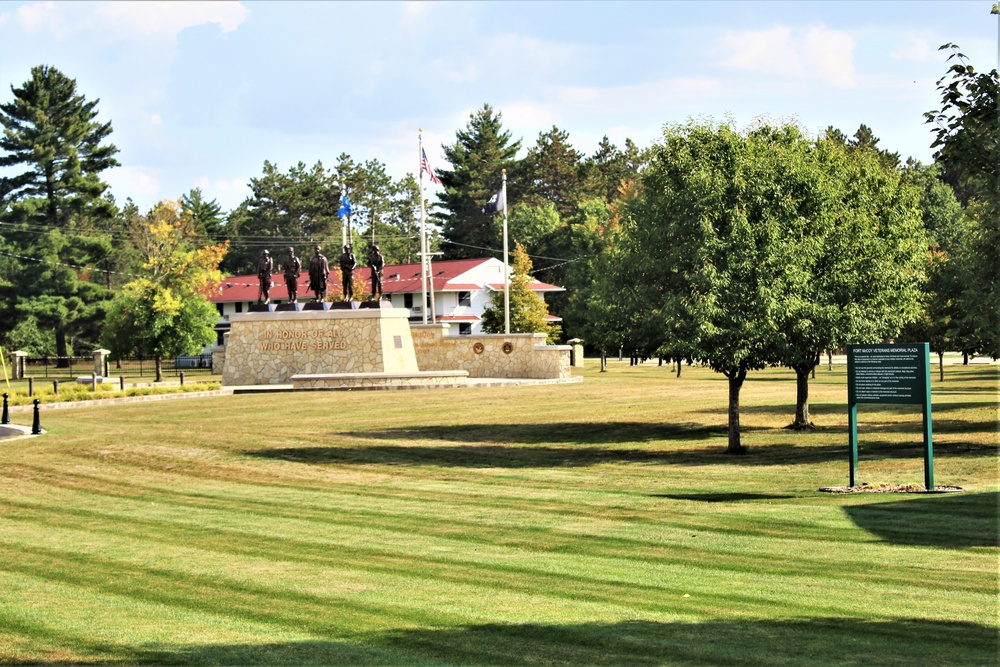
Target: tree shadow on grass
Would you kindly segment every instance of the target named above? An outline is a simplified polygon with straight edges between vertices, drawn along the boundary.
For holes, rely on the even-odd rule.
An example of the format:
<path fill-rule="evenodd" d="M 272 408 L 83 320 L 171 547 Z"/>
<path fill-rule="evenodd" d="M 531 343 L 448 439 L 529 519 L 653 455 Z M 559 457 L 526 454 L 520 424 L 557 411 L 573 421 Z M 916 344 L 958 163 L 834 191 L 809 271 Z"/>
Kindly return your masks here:
<path fill-rule="evenodd" d="M 690 422 L 664 423 L 616 421 L 612 422 L 580 422 L 510 423 L 504 424 L 488 423 L 478 424 L 407 426 L 395 428 L 337 433 L 342 436 L 384 440 L 438 440 L 463 443 L 476 442 L 490 443 L 509 442 L 524 444 L 547 443 L 587 444 L 602 445 L 607 444 L 638 443 L 667 440 L 680 441 L 705 440 L 714 437 L 727 437 L 727 427 L 725 423 L 709 425 Z M 745 431 L 760 430 L 752 427 Z"/>
<path fill-rule="evenodd" d="M 922 495 L 847 507 L 843 509 L 857 526 L 874 534 L 886 541 L 900 544 L 954 548 L 998 546 L 998 505 L 1000 493 L 989 493 Z"/>
<path fill-rule="evenodd" d="M 650 497 L 678 500 L 684 500 L 713 503 L 722 502 L 740 502 L 762 500 L 776 500 L 792 498 L 796 496 L 785 494 L 738 493 L 696 493 L 692 494 L 651 494 Z"/>
<path fill-rule="evenodd" d="M 752 444 L 746 457 L 726 455 L 726 427 L 691 423 L 663 424 L 640 422 L 566 422 L 568 423 L 426 425 L 328 434 L 338 439 L 383 440 L 393 443 L 382 445 L 361 442 L 352 446 L 334 445 L 250 450 L 245 455 L 310 464 L 366 464 L 487 468 L 524 468 L 579 467 L 610 463 L 756 466 L 819 463 L 847 459 L 846 431 L 843 444 L 810 444 L 817 440 L 809 433 L 794 435 L 785 430 L 760 427 L 743 428 L 743 433 L 774 432 L 780 441 L 794 436 L 796 443 L 780 442 Z M 862 460 L 922 457 L 922 443 L 917 430 L 913 442 L 880 444 L 872 448 L 861 442 Z M 996 447 L 973 442 L 953 441 L 934 446 L 938 456 L 996 456 Z"/>
<path fill-rule="evenodd" d="M 313 640 L 266 644 L 153 647 L 133 653 L 133 661 L 160 664 L 270 665 L 313 664 L 441 664 L 526 666 L 531 665 L 632 665 L 640 667 L 655 665 L 852 665 L 995 664 L 997 652 L 996 629 L 970 623 L 909 619 L 877 621 L 837 618 L 816 618 L 804 620 L 774 621 L 745 620 L 674 623 L 639 620 L 566 624 L 487 624 L 438 629 L 401 629 L 358 637 L 356 642 L 341 640 Z"/>
<path fill-rule="evenodd" d="M 753 445 L 744 457 L 725 454 L 725 440 L 720 440 L 718 444 L 710 446 L 642 449 L 583 446 L 548 446 L 477 444 L 431 446 L 413 445 L 383 445 L 327 446 L 263 449 L 246 451 L 249 456 L 308 464 L 432 466 L 450 468 L 498 468 L 519 469 L 534 468 L 583 467 L 604 464 L 652 464 L 694 466 L 719 465 L 754 467 L 758 466 L 808 464 L 841 461 L 847 462 L 847 444 L 803 446 L 785 443 Z M 902 444 L 880 444 L 874 447 L 861 446 L 861 461 L 884 459 L 919 459 L 922 455 L 922 442 L 915 442 Z M 997 448 L 970 442 L 935 445 L 936 456 L 995 456 Z"/>

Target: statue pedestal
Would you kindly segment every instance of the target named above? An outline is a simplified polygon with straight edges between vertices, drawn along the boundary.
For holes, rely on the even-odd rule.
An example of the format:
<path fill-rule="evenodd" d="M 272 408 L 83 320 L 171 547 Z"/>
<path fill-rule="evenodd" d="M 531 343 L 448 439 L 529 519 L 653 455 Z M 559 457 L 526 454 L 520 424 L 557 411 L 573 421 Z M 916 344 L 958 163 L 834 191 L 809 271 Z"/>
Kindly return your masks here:
<path fill-rule="evenodd" d="M 257 312 L 231 315 L 223 376 L 224 386 L 291 384 L 293 375 L 360 373 L 414 374 L 419 372 L 408 322 L 409 310 L 369 308 L 356 310 L 304 310 L 300 312 Z"/>

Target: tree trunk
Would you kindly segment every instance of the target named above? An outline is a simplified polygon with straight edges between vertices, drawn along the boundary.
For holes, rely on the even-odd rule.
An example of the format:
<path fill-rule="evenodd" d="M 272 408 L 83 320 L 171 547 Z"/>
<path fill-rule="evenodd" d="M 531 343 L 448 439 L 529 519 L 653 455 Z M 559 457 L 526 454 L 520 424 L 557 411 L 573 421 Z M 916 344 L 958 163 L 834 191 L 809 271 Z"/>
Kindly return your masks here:
<path fill-rule="evenodd" d="M 741 389 L 747 373 L 747 369 L 741 368 L 728 377 L 729 383 L 728 441 L 727 454 L 746 454 L 746 449 L 740 443 L 740 411 L 739 398 Z"/>
<path fill-rule="evenodd" d="M 938 352 L 939 360 L 939 381 L 944 382 L 944 370 L 943 357 L 944 353 L 942 348 L 942 350 Z"/>
<path fill-rule="evenodd" d="M 161 356 L 157 355 L 155 357 L 155 382 L 162 382 L 162 360 Z"/>
<path fill-rule="evenodd" d="M 969 354 L 966 350 L 966 352 L 963 352 L 963 365 L 968 365 L 969 361 Z"/>
<path fill-rule="evenodd" d="M 56 353 L 57 358 L 56 365 L 57 368 L 66 368 L 70 367 L 70 362 L 66 332 L 60 328 L 55 329 L 56 344 L 57 348 Z"/>
<path fill-rule="evenodd" d="M 676 373 L 676 377 L 680 378 L 681 374 L 681 371 L 682 361 L 680 357 L 678 357 L 676 361 L 677 365 Z"/>
<path fill-rule="evenodd" d="M 797 389 L 795 418 L 793 423 L 789 427 L 796 430 L 811 429 L 815 427 L 811 421 L 809 407 L 809 379 L 810 371 L 814 371 L 815 366 L 812 367 L 803 365 L 795 367 Z"/>
<path fill-rule="evenodd" d="M 828 370 L 832 372 L 832 350 L 827 350 L 828 362 Z"/>

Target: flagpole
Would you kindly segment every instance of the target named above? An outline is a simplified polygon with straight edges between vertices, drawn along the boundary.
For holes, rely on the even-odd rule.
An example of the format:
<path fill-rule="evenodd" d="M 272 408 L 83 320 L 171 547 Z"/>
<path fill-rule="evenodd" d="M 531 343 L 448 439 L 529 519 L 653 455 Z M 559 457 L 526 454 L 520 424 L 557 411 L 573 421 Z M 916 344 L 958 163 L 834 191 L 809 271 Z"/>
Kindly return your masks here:
<path fill-rule="evenodd" d="M 421 292 L 422 298 L 421 303 L 422 323 L 427 325 L 427 254 L 426 239 L 423 176 L 422 128 L 419 128 L 418 139 L 419 183 L 420 215 L 420 233 L 421 281 Z"/>
<path fill-rule="evenodd" d="M 348 218 L 345 225 L 344 217 L 340 217 L 342 229 L 342 238 L 341 249 L 347 245 L 347 226 L 350 222 L 349 216 L 344 216 Z M 342 208 L 343 205 L 343 200 L 346 195 L 346 191 L 344 183 L 341 181 L 340 186 L 341 197 L 339 203 Z"/>
<path fill-rule="evenodd" d="M 509 290 L 509 268 L 508 235 L 507 188 L 507 183 L 506 170 L 502 169 L 503 235 L 504 271 L 504 314 L 505 334 L 510 335 L 510 313 Z"/>

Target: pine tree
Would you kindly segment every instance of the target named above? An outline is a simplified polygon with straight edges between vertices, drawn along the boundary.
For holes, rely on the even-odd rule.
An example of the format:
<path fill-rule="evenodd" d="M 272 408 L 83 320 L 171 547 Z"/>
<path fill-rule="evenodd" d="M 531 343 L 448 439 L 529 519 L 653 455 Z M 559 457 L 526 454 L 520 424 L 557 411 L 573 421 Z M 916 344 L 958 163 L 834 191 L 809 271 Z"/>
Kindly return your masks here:
<path fill-rule="evenodd" d="M 31 79 L 19 88 L 12 88 L 14 101 L 0 105 L 0 122 L 5 128 L 0 147 L 5 153 L 0 159 L 0 167 L 28 166 L 27 170 L 13 176 L 0 178 L 0 201 L 10 202 L 33 197 L 44 197 L 45 206 L 40 213 L 46 225 L 62 227 L 68 225 L 73 217 L 94 208 L 100 209 L 108 216 L 111 212 L 101 197 L 107 187 L 99 178 L 101 171 L 120 164 L 113 157 L 118 151 L 114 144 L 101 144 L 112 132 L 111 123 L 95 122 L 97 100 L 89 102 L 76 89 L 76 82 L 52 67 L 41 65 L 31 69 Z"/>
<path fill-rule="evenodd" d="M 300 162 L 286 173 L 281 173 L 276 165 L 265 160 L 261 177 L 250 179 L 251 196 L 230 213 L 226 231 L 232 246 L 222 265 L 222 271 L 232 274 L 253 273 L 262 248 L 272 252 L 292 246 L 297 248 L 300 253 L 307 251 L 311 257 L 311 246 L 315 243 L 335 249 L 339 246 L 341 239 L 341 222 L 337 216 L 340 198 L 340 187 L 336 178 L 319 161 L 311 168 Z"/>
<path fill-rule="evenodd" d="M 77 92 L 76 82 L 52 67 L 42 65 L 31 69 L 31 78 L 19 88 L 12 87 L 13 101 L 0 105 L 0 123 L 5 128 L 0 141 L 0 165 L 13 175 L 0 177 L 0 216 L 5 225 L 5 238 L 18 259 L 4 264 L 0 282 L 0 327 L 6 331 L 32 316 L 39 326 L 55 332 L 57 356 L 67 357 L 73 337 L 93 334 L 103 314 L 103 303 L 110 295 L 102 285 L 107 277 L 99 271 L 111 251 L 111 238 L 100 232 L 117 213 L 112 197 L 103 196 L 108 186 L 100 180 L 101 171 L 119 164 L 114 157 L 118 148 L 105 141 L 112 131 L 111 124 L 96 122 L 98 100 L 90 101 Z M 17 174 L 17 166 L 26 168 Z"/>
<path fill-rule="evenodd" d="M 492 216 L 482 212 L 482 208 L 489 198 L 500 189 L 502 178 L 501 170 L 506 169 L 512 174 L 520 141 L 511 142 L 511 133 L 502 129 L 502 114 L 493 110 L 488 104 L 471 114 L 467 128 L 456 132 L 456 143 L 443 147 L 446 159 L 454 166 L 452 170 L 436 170 L 442 182 L 443 192 L 438 193 L 439 207 L 444 211 L 436 215 L 442 226 L 442 233 L 447 242 L 444 247 L 445 259 L 479 257 L 500 246 L 499 233 Z M 512 197 L 507 201 L 510 207 L 519 196 L 515 181 L 510 181 L 507 188 Z"/>
<path fill-rule="evenodd" d="M 553 205 L 560 216 L 564 218 L 575 212 L 581 196 L 581 162 L 583 154 L 573 149 L 569 142 L 569 134 L 553 126 L 551 131 L 540 133 L 537 141 L 519 165 L 520 183 L 524 193 L 524 198 L 536 205 L 547 202 Z"/>
<path fill-rule="evenodd" d="M 510 333 L 547 333 L 549 342 L 554 342 L 562 332 L 560 327 L 549 323 L 546 319 L 548 308 L 544 300 L 528 286 L 535 281 L 531 276 L 532 263 L 523 245 L 517 243 L 512 254 L 512 272 L 508 288 L 510 307 Z M 487 333 L 504 333 L 504 293 L 500 291 L 492 295 L 491 306 L 484 311 L 482 321 L 483 331 Z"/>
<path fill-rule="evenodd" d="M 624 150 L 619 149 L 604 136 L 594 154 L 581 162 L 581 179 L 585 190 L 593 197 L 599 197 L 607 203 L 620 199 L 624 190 L 630 182 L 636 181 L 647 157 L 631 139 L 626 139 L 626 145 Z"/>
<path fill-rule="evenodd" d="M 189 220 L 195 233 L 205 240 L 219 242 L 224 234 L 223 223 L 225 217 L 216 199 L 206 200 L 200 188 L 194 188 L 181 197 L 181 205 L 182 215 Z"/>

